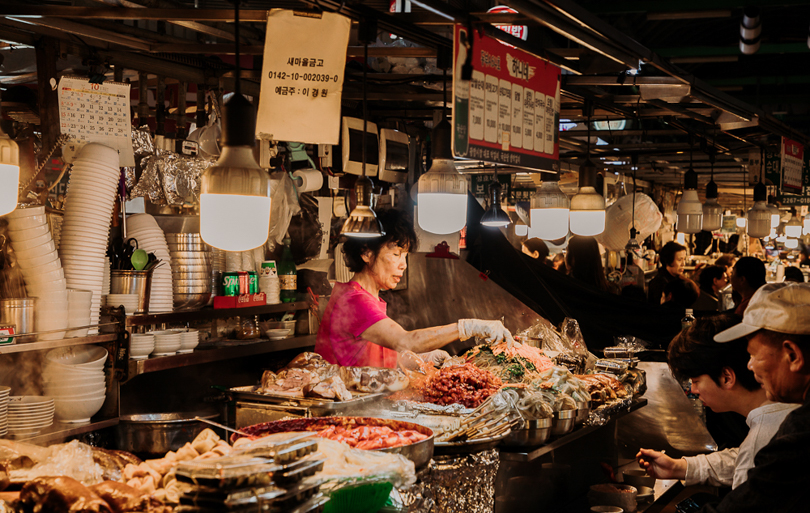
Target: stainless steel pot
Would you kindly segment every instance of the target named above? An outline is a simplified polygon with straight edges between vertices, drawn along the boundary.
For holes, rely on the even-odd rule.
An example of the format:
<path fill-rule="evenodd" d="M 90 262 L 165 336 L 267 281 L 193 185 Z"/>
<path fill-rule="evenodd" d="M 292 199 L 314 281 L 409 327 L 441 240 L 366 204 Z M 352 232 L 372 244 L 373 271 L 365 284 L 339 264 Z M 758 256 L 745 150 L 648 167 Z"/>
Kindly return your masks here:
<path fill-rule="evenodd" d="M 220 414 L 209 411 L 143 414 L 121 416 L 116 429 L 118 449 L 138 454 L 146 454 L 163 456 L 169 451 L 175 451 L 194 439 L 208 425 L 193 418 L 197 416 L 206 419 L 216 419 Z"/>
<path fill-rule="evenodd" d="M 23 334 L 35 332 L 35 303 L 37 298 L 6 298 L 0 300 L 0 324 L 5 325 L 13 325 L 15 328 L 15 334 Z M 15 343 L 26 343 L 36 341 L 36 335 L 31 335 L 27 336 L 14 337 Z"/>
<path fill-rule="evenodd" d="M 564 435 L 569 433 L 574 430 L 577 413 L 577 410 L 573 409 L 571 410 L 564 410 L 553 413 L 552 422 L 551 435 L 556 436 Z"/>
<path fill-rule="evenodd" d="M 537 446 L 546 442 L 551 435 L 552 419 L 549 418 L 530 420 L 526 421 L 524 428 L 517 430 L 512 430 L 506 438 L 502 442 L 504 446 L 518 446 L 522 447 L 529 446 Z"/>

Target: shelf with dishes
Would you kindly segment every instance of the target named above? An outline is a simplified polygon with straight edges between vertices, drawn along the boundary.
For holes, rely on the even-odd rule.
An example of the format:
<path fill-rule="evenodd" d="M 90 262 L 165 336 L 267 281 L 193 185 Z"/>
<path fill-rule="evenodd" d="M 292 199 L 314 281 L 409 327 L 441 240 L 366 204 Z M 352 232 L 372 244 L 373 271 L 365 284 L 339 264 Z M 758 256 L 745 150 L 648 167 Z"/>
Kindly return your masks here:
<path fill-rule="evenodd" d="M 49 427 L 35 435 L 27 438 L 18 438 L 17 441 L 40 445 L 45 445 L 62 441 L 70 437 L 99 430 L 119 424 L 119 416 L 107 417 L 102 415 L 98 415 L 89 422 L 82 424 L 73 424 L 56 422 Z"/>
<path fill-rule="evenodd" d="M 222 309 L 206 308 L 195 310 L 171 312 L 165 313 L 126 316 L 126 326 L 131 327 L 190 322 L 202 319 L 221 319 L 238 316 L 247 317 L 266 314 L 282 314 L 288 312 L 305 310 L 309 308 L 309 303 L 305 301 L 297 301 L 297 302 L 239 308 L 230 308 Z"/>
<path fill-rule="evenodd" d="M 275 340 L 260 339 L 240 341 L 236 340 L 229 340 L 208 344 L 201 344 L 191 353 L 168 356 L 159 356 L 138 360 L 130 359 L 127 380 L 142 374 L 206 363 L 292 349 L 300 349 L 315 346 L 316 335 L 306 335 Z"/>
<path fill-rule="evenodd" d="M 112 333 L 108 334 L 104 334 L 45 341 L 41 341 L 26 343 L 18 343 L 6 345 L 0 345 L 0 355 L 6 354 L 44 350 L 48 350 L 62 347 L 77 346 L 101 343 L 110 342 L 116 340 L 117 334 Z"/>

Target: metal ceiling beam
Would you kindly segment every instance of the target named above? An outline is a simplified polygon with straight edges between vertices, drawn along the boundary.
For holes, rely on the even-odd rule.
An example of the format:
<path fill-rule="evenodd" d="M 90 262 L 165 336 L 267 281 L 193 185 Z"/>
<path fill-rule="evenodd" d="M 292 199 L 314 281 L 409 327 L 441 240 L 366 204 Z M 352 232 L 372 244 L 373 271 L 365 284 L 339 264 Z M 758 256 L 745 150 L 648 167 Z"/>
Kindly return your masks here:
<path fill-rule="evenodd" d="M 738 56 L 742 55 L 738 46 L 725 46 L 721 47 L 711 46 L 686 46 L 680 47 L 660 48 L 653 50 L 663 57 L 684 57 L 707 56 Z M 804 43 L 761 44 L 755 55 L 786 54 L 808 54 L 808 47 L 805 41 Z"/>
<path fill-rule="evenodd" d="M 42 26 L 62 31 L 79 36 L 92 38 L 142 51 L 150 51 L 150 45 L 138 39 L 125 35 L 77 23 L 67 20 L 60 20 L 44 18 L 28 18 L 18 19 L 14 17 L 9 17 L 6 19 L 33 25 Z"/>
<path fill-rule="evenodd" d="M 680 0 L 676 3 L 669 0 L 618 0 L 609 2 L 599 2 L 590 7 L 591 11 L 598 14 L 624 14 L 637 13 L 676 12 L 710 10 L 731 9 L 741 9 L 752 4 L 739 0 Z M 768 0 L 767 7 L 782 7 L 798 5 L 802 6 L 807 5 L 806 0 Z"/>
<path fill-rule="evenodd" d="M 57 18 L 90 19 L 134 20 L 177 21 L 195 21 L 234 22 L 234 9 L 149 8 L 142 7 L 92 7 L 49 5 L 0 5 L 0 16 L 26 17 L 35 19 L 44 17 Z M 267 22 L 267 9 L 240 9 L 240 22 Z"/>

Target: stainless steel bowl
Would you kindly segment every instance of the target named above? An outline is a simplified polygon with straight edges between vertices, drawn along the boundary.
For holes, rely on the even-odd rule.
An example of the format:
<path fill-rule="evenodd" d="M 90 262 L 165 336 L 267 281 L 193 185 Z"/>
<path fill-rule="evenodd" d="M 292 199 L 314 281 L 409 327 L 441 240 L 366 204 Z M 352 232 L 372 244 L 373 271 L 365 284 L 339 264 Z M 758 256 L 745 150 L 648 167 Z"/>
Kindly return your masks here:
<path fill-rule="evenodd" d="M 193 280 L 210 281 L 210 272 L 184 272 L 180 271 L 172 272 L 173 279 L 188 280 Z"/>
<path fill-rule="evenodd" d="M 173 305 L 175 309 L 188 309 L 197 308 L 206 305 L 210 299 L 212 293 L 210 292 L 204 292 L 193 294 L 183 294 L 173 293 Z"/>
<path fill-rule="evenodd" d="M 166 233 L 165 235 L 167 242 L 191 242 L 202 243 L 201 233 Z"/>
<path fill-rule="evenodd" d="M 190 287 L 198 287 L 202 286 L 206 287 L 210 287 L 210 280 L 204 279 L 173 279 L 173 285 L 175 289 L 185 288 Z"/>
<path fill-rule="evenodd" d="M 209 411 L 162 413 L 149 414 L 127 415 L 120 417 L 119 423 L 116 427 L 117 441 L 116 447 L 121 450 L 127 451 L 132 453 L 164 456 L 169 451 L 175 451 L 194 439 L 207 425 L 193 418 L 197 416 L 206 419 L 216 419 L 220 414 Z"/>
<path fill-rule="evenodd" d="M 180 266 L 189 265 L 212 266 L 210 259 L 205 253 L 175 253 L 170 255 L 172 263 Z M 193 257 L 187 255 L 202 255 L 199 257 Z"/>
<path fill-rule="evenodd" d="M 578 425 L 583 424 L 588 418 L 589 414 L 591 410 L 591 401 L 587 401 L 583 402 L 576 402 L 577 408 L 577 412 L 575 424 Z"/>
<path fill-rule="evenodd" d="M 201 293 L 212 292 L 210 284 L 203 286 L 173 286 L 173 293 L 178 294 L 194 294 Z"/>
<path fill-rule="evenodd" d="M 569 433 L 574 430 L 576 420 L 577 410 L 563 410 L 558 412 L 554 412 L 552 419 L 551 435 L 556 436 L 564 435 Z"/>
<path fill-rule="evenodd" d="M 210 276 L 210 272 L 212 271 L 210 266 L 200 265 L 176 266 L 174 262 L 172 262 L 172 273 L 204 273 Z"/>
<path fill-rule="evenodd" d="M 170 252 L 207 252 L 207 249 L 204 244 L 200 243 L 188 242 L 176 242 L 178 243 L 167 242 L 168 248 Z"/>
<path fill-rule="evenodd" d="M 537 446 L 546 442 L 549 438 L 551 434 L 552 420 L 551 418 L 527 420 L 524 428 L 519 430 L 512 430 L 508 436 L 501 442 L 505 446 L 519 447 L 526 446 Z"/>

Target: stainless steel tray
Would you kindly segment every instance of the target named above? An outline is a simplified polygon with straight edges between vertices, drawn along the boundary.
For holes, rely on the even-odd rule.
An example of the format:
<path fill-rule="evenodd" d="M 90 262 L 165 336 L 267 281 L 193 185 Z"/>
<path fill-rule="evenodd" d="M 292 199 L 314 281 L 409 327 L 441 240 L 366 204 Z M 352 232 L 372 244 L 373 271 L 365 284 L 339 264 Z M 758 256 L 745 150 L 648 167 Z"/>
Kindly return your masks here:
<path fill-rule="evenodd" d="M 338 401 L 330 399 L 310 397 L 298 398 L 281 395 L 274 395 L 257 392 L 258 386 L 243 386 L 230 388 L 229 392 L 234 399 L 267 404 L 289 406 L 295 406 L 307 408 L 314 412 L 324 412 L 318 415 L 331 415 L 338 414 L 347 410 L 379 400 L 387 394 L 383 393 L 368 393 L 352 392 L 353 398 L 347 401 Z"/>

